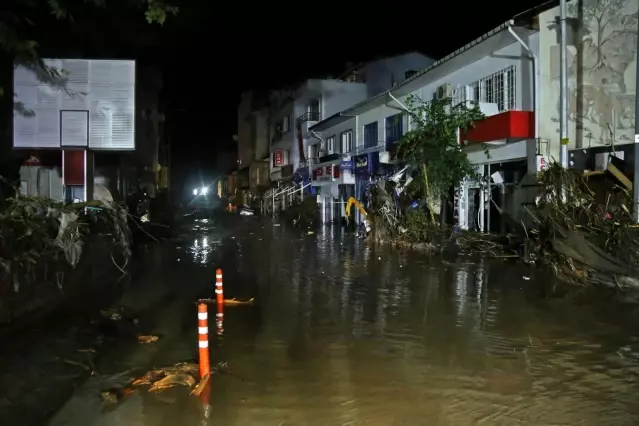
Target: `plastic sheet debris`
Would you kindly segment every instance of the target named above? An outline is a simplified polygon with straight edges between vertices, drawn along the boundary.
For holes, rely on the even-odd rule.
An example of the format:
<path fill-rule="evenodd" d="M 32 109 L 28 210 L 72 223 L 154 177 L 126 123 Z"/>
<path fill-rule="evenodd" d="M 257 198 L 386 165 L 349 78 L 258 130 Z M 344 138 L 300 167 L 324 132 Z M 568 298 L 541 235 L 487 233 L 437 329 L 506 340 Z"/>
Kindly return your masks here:
<path fill-rule="evenodd" d="M 231 298 L 233 299 L 224 299 L 224 305 L 232 306 L 243 305 L 253 305 L 255 300 L 254 298 L 250 298 L 250 299 L 244 301 L 235 299 L 236 298 Z"/>

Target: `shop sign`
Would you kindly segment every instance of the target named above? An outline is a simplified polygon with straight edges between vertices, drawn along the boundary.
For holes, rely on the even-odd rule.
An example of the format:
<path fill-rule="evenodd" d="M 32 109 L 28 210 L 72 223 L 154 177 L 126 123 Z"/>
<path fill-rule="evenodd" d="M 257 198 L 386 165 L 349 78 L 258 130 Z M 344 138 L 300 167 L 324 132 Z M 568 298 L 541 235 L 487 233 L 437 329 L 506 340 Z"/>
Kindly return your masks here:
<path fill-rule="evenodd" d="M 359 156 L 355 157 L 355 168 L 358 170 L 364 169 L 368 169 L 368 154 L 364 154 Z"/>
<path fill-rule="evenodd" d="M 547 166 L 547 162 L 544 156 L 540 155 L 537 155 L 536 158 L 536 172 L 540 172 L 546 170 Z"/>
<path fill-rule="evenodd" d="M 353 168 L 353 161 L 351 160 L 345 160 L 341 162 L 341 169 L 344 170 L 352 170 Z"/>
<path fill-rule="evenodd" d="M 274 152 L 274 166 L 278 167 L 283 165 L 283 151 L 279 150 L 278 150 Z"/>

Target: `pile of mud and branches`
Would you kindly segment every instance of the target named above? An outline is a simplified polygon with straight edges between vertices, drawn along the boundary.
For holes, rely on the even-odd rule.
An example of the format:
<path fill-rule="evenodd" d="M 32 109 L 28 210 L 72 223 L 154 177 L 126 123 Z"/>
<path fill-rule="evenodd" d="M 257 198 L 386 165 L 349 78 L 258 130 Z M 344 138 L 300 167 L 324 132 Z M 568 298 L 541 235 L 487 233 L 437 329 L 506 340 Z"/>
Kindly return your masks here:
<path fill-rule="evenodd" d="M 557 275 L 568 281 L 579 284 L 597 283 L 609 287 L 624 290 L 639 290 L 639 229 L 632 219 L 632 195 L 627 188 L 618 184 L 616 180 L 603 175 L 586 177 L 582 172 L 562 169 L 559 165 L 554 165 L 539 175 L 542 191 L 537 202 L 538 208 L 528 211 L 534 220 L 534 229 L 527 232 L 526 251 L 540 262 L 553 268 Z"/>
<path fill-rule="evenodd" d="M 431 215 L 413 202 L 409 205 L 392 196 L 392 188 L 385 188 L 385 184 L 378 184 L 373 191 L 371 217 L 376 240 L 431 250 L 445 250 L 449 249 L 496 258 L 515 258 L 552 268 L 557 276 L 565 281 L 579 285 L 598 284 L 623 290 L 639 290 L 639 228 L 632 218 L 632 198 L 628 189 L 618 184 L 614 178 L 603 175 L 589 177 L 580 171 L 563 169 L 558 165 L 553 165 L 538 175 L 540 192 L 533 207 L 526 210 L 535 226 L 526 227 L 523 223 L 517 223 L 503 211 L 502 219 L 509 222 L 514 232 L 506 235 L 497 235 L 455 230 L 433 221 Z"/>
<path fill-rule="evenodd" d="M 45 294 L 65 292 L 70 275 L 83 275 L 82 264 L 111 265 L 124 274 L 131 255 L 131 235 L 127 220 L 127 211 L 120 205 L 95 201 L 87 203 L 65 204 L 46 198 L 21 196 L 6 201 L 0 211 L 0 323 L 10 322 L 25 309 L 30 310 L 36 305 L 46 303 L 47 298 L 41 299 Z M 84 285 L 91 285 L 92 277 L 82 276 L 79 281 L 84 281 Z M 86 257 L 91 258 L 83 262 Z"/>

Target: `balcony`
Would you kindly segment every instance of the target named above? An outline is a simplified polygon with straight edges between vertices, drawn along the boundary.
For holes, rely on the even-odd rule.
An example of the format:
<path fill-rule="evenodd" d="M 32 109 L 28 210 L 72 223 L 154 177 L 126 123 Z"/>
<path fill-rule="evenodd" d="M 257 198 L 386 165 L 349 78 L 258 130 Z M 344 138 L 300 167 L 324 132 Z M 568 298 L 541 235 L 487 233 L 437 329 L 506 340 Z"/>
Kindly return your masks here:
<path fill-rule="evenodd" d="M 322 156 L 318 158 L 316 164 L 331 163 L 333 163 L 341 161 L 342 155 L 343 154 L 337 153 L 332 153 L 334 154 L 330 154 Z"/>
<path fill-rule="evenodd" d="M 357 155 L 366 153 L 382 151 L 385 149 L 386 143 L 383 141 L 372 142 L 365 143 L 363 146 L 360 146 L 356 147 L 354 151 L 354 155 Z"/>
<path fill-rule="evenodd" d="M 309 128 L 316 124 L 321 118 L 321 114 L 317 111 L 312 111 L 304 114 L 297 118 L 296 123 L 297 121 L 297 127 L 301 130 L 303 138 L 307 139 L 311 137 L 311 133 L 309 132 Z"/>

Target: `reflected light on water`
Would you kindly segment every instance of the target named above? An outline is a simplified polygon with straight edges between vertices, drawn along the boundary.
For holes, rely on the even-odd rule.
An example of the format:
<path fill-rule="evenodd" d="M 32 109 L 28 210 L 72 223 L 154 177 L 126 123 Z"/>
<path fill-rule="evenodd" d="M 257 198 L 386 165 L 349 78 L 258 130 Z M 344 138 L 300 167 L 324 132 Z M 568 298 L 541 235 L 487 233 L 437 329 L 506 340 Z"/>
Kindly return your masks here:
<path fill-rule="evenodd" d="M 592 314 L 592 307 L 581 307 L 564 300 L 532 300 L 512 283 L 526 273 L 517 265 L 460 259 L 444 262 L 436 256 L 397 251 L 339 235 L 338 231 L 327 226 L 315 235 L 262 223 L 253 227 L 244 220 L 229 231 L 213 222 L 207 236 L 185 237 L 192 265 L 198 266 L 223 251 L 223 269 L 238 272 L 225 275 L 225 284 L 234 289 L 258 287 L 257 306 L 227 310 L 224 340 L 211 356 L 228 362 L 230 371 L 248 378 L 246 382 L 227 375 L 215 375 L 212 385 L 210 424 L 270 426 L 275 425 L 433 425 L 589 424 L 639 425 L 636 396 L 639 391 L 639 340 L 633 327 L 614 327 Z M 158 399 L 164 395 L 138 394 L 115 411 L 119 416 L 101 412 L 98 406 L 85 416 L 69 408 L 70 423 L 59 421 L 51 426 L 154 426 L 162 424 L 197 424 L 197 412 L 186 405 L 194 400 L 182 388 L 174 392 L 177 402 L 166 403 Z M 171 351 L 170 345 L 192 349 L 197 338 L 192 300 L 183 300 L 173 310 L 160 308 L 158 315 L 176 330 L 153 347 L 159 353 Z M 127 405 L 145 405 L 145 413 L 127 412 Z M 210 281 L 205 268 L 195 268 L 203 283 Z M 88 399 L 99 406 L 95 391 Z M 177 294 L 182 294 L 185 288 L 181 282 Z M 178 316 L 184 304 L 185 318 Z"/>
<path fill-rule="evenodd" d="M 209 243 L 209 238 L 205 236 L 203 237 L 198 237 L 194 239 L 192 244 L 190 250 L 194 263 L 201 264 L 205 264 L 208 262 L 210 254 L 213 248 Z"/>

